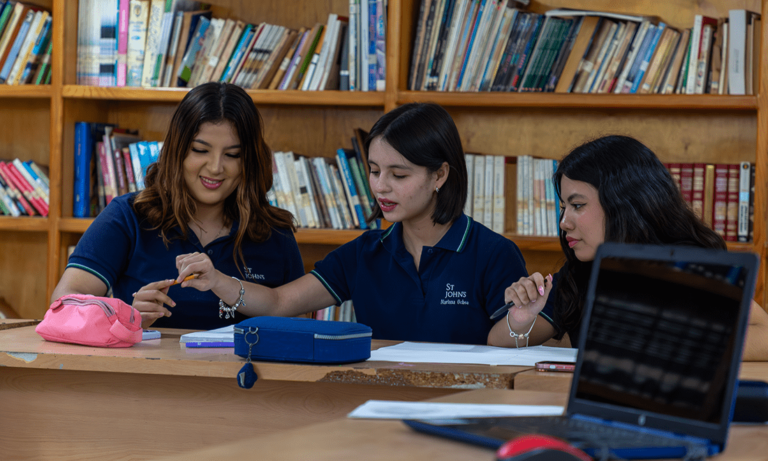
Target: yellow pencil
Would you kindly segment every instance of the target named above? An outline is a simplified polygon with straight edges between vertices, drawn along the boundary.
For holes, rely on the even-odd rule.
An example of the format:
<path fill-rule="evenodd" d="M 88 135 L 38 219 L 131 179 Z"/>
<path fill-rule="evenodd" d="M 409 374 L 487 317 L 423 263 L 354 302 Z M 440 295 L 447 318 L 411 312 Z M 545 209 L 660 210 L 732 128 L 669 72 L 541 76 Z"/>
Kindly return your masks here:
<path fill-rule="evenodd" d="M 181 283 L 197 278 L 198 274 L 193 274 L 188 276 L 180 282 L 178 281 L 174 282 L 171 286 Z"/>

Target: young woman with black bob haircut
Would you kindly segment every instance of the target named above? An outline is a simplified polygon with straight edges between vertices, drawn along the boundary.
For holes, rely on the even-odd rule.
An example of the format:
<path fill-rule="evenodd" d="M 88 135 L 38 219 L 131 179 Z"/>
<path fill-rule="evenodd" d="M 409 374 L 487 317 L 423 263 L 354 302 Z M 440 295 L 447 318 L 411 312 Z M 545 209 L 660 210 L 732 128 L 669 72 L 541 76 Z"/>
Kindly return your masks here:
<path fill-rule="evenodd" d="M 240 87 L 224 83 L 207 83 L 192 89 L 183 99 L 173 115 L 158 161 L 147 169 L 145 190 L 115 198 L 95 220 L 80 240 L 53 295 L 53 300 L 74 293 L 103 296 L 109 292 L 142 312 L 142 325 L 196 329 L 211 329 L 234 323 L 246 317 L 234 311 L 245 312 L 242 293 L 256 285 L 279 286 L 305 275 L 294 233 L 291 213 L 269 205 L 266 195 L 273 182 L 271 152 L 263 138 L 263 122 L 250 96 Z M 191 272 L 180 272 L 191 265 L 197 278 L 172 286 Z"/>
<path fill-rule="evenodd" d="M 579 146 L 561 161 L 553 177 L 556 192 L 561 201 L 560 240 L 567 261 L 551 283 L 545 284 L 543 274 L 535 273 L 512 284 L 505 290 L 505 301 L 514 301 L 515 306 L 508 311 L 507 321 L 500 321 L 489 336 L 489 345 L 516 347 L 510 332 L 523 335 L 530 330 L 529 345 L 538 345 L 553 337 L 560 340 L 567 332 L 573 347 L 577 344 L 591 268 L 598 246 L 604 242 L 686 245 L 723 250 L 728 249 L 723 239 L 701 221 L 687 205 L 668 171 L 652 151 L 635 139 L 623 136 L 606 136 Z M 744 360 L 768 360 L 768 314 L 753 301 L 744 356 Z M 538 316 L 546 320 L 535 322 Z M 554 288 L 554 296 L 549 295 Z"/>
<path fill-rule="evenodd" d="M 294 282 L 274 289 L 258 286 L 246 290 L 244 312 L 250 315 L 295 316 L 353 299 L 357 321 L 371 327 L 375 339 L 406 340 L 476 344 L 486 344 L 491 327 L 490 314 L 503 304 L 504 288 L 527 274 L 520 251 L 513 243 L 468 218 L 462 212 L 467 196 L 467 172 L 459 134 L 451 118 L 443 108 L 434 104 L 406 104 L 384 115 L 373 126 L 366 141 L 372 192 L 376 199 L 375 217 L 382 216 L 393 224 L 385 230 L 371 230 L 335 250 L 315 265 L 315 270 Z M 180 278 L 199 271 L 197 265 L 181 266 Z"/>

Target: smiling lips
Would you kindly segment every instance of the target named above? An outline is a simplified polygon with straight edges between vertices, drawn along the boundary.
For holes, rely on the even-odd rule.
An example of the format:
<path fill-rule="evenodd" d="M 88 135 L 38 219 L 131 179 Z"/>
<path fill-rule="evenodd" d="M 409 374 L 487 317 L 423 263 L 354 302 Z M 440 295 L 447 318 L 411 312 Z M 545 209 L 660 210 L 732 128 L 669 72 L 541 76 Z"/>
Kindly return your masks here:
<path fill-rule="evenodd" d="M 218 188 L 223 184 L 223 180 L 215 180 L 205 177 L 200 177 L 202 185 L 208 189 L 214 190 Z"/>
<path fill-rule="evenodd" d="M 397 203 L 389 201 L 390 200 L 383 199 L 379 198 L 381 199 L 378 199 L 379 205 L 383 213 L 384 212 L 390 212 L 394 210 L 397 205 Z"/>

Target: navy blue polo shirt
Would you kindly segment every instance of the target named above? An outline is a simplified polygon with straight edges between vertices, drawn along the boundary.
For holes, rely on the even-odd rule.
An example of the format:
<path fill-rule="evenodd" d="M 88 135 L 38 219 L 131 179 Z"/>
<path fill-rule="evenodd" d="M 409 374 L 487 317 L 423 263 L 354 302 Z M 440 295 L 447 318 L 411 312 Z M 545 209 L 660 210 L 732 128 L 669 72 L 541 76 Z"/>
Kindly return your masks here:
<path fill-rule="evenodd" d="M 234 241 L 239 223 L 235 221 L 229 234 L 219 238 L 203 247 L 194 233 L 189 231 L 189 238 L 172 238 L 167 249 L 158 230 L 149 230 L 132 208 L 134 194 L 126 194 L 113 200 L 95 220 L 80 240 L 67 266 L 84 270 L 96 276 L 112 289 L 113 295 L 131 305 L 135 291 L 152 282 L 178 277 L 175 261 L 177 255 L 199 252 L 208 254 L 216 269 L 229 276 L 271 287 L 283 285 L 304 275 L 303 264 L 295 238 L 290 230 L 273 229 L 270 238 L 261 243 L 255 243 L 245 237 L 241 245 L 246 267 L 238 267 L 233 258 Z M 203 292 L 177 285 L 169 288 L 168 296 L 176 302 L 176 306 L 169 309 L 173 315 L 156 320 L 152 327 L 164 327 L 208 330 L 239 322 L 247 317 L 238 313 L 234 319 L 220 319 L 218 312 L 219 298 L 211 291 Z M 171 231 L 169 237 L 181 236 L 180 227 Z"/>
<path fill-rule="evenodd" d="M 353 300 L 357 321 L 373 328 L 373 338 L 378 339 L 474 344 L 486 344 L 488 334 L 494 323 L 489 318 L 492 313 L 504 304 L 504 291 L 512 283 L 527 275 L 522 255 L 514 243 L 462 214 L 434 247 L 423 247 L 418 271 L 404 245 L 401 224 L 397 222 L 385 230 L 373 230 L 338 248 L 317 264 L 311 273 L 317 277 L 339 303 L 349 299 Z"/>

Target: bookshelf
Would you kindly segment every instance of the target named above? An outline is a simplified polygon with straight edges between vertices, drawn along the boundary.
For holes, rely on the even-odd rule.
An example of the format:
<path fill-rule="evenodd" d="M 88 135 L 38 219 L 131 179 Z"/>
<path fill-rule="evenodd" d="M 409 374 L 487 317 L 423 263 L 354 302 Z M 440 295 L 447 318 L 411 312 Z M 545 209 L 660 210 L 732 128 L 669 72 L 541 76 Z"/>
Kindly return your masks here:
<path fill-rule="evenodd" d="M 768 260 L 766 245 L 766 169 L 768 145 L 768 79 L 760 79 L 758 96 L 537 94 L 533 93 L 452 93 L 407 91 L 412 43 L 421 0 L 388 0 L 386 92 L 329 92 L 249 90 L 264 119 L 266 140 L 272 149 L 332 157 L 338 147 L 348 147 L 354 127 L 368 128 L 384 113 L 404 103 L 429 101 L 444 105 L 455 119 L 467 152 L 500 155 L 528 155 L 558 159 L 585 140 L 611 133 L 633 135 L 653 149 L 665 162 L 735 163 L 741 161 L 757 162 L 754 243 L 728 245 L 735 251 L 754 251 L 760 255 L 763 268 Z M 51 86 L 0 87 L 0 145 L 5 157 L 29 159 L 49 166 L 51 183 L 49 218 L 0 218 L 0 294 L 25 318 L 40 318 L 45 313 L 50 295 L 66 265 L 67 246 L 75 244 L 92 220 L 72 218 L 72 195 L 75 121 L 109 122 L 140 130 L 145 140 L 161 140 L 174 109 L 187 90 L 181 89 L 98 88 L 76 85 L 77 0 L 35 0 L 53 12 L 54 27 Z M 537 12 L 566 7 L 658 16 L 673 27 L 690 27 L 695 14 L 727 16 L 729 9 L 741 8 L 768 12 L 768 0 L 680 0 L 673 2 L 586 0 L 531 0 L 528 10 Z M 231 17 L 250 22 L 268 22 L 294 28 L 326 22 L 329 12 L 347 16 L 349 0 L 269 0 L 254 2 L 215 0 L 211 2 L 214 17 Z M 515 241 L 523 252 L 530 271 L 555 271 L 564 259 L 556 238 L 516 236 L 514 225 L 514 192 L 508 192 L 505 236 Z M 300 229 L 296 234 L 307 268 L 334 248 L 357 237 L 362 231 Z M 758 282 L 756 300 L 766 307 L 765 286 L 768 281 L 763 270 Z M 760 65 L 763 76 L 768 68 L 768 58 L 764 52 Z M 768 49 L 768 39 L 762 35 L 762 50 Z"/>

